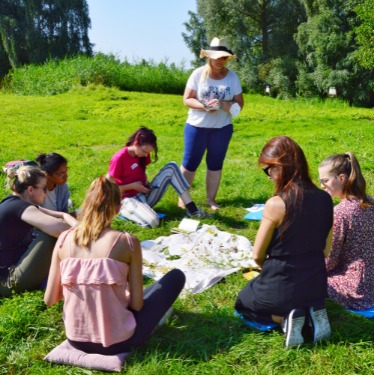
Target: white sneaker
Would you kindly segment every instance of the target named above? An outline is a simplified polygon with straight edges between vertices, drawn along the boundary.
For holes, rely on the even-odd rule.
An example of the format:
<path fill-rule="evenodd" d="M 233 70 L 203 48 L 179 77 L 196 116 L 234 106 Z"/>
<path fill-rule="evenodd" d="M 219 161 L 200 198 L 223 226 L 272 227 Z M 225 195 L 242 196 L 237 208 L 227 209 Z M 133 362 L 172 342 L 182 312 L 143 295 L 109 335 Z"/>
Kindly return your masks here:
<path fill-rule="evenodd" d="M 309 310 L 311 325 L 312 323 L 313 335 L 313 339 L 314 343 L 330 338 L 331 334 L 331 329 L 326 309 L 324 308 L 317 310 L 316 311 L 312 306 Z"/>
<path fill-rule="evenodd" d="M 302 329 L 304 325 L 306 317 L 304 309 L 293 309 L 289 314 L 282 325 L 286 337 L 285 342 L 285 347 L 287 348 L 300 345 L 304 343 L 304 338 L 302 334 Z"/>

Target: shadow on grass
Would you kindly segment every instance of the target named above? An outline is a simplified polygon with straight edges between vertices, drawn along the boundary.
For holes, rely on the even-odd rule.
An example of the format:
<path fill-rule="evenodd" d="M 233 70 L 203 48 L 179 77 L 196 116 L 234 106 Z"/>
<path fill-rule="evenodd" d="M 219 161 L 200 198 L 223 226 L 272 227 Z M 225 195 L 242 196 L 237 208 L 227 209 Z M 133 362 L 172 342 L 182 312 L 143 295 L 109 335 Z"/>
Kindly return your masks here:
<path fill-rule="evenodd" d="M 159 355 L 164 352 L 166 357 L 173 358 L 187 359 L 192 362 L 197 363 L 204 361 L 208 361 L 219 353 L 229 352 L 231 348 L 243 342 L 243 341 L 249 334 L 262 336 L 270 334 L 251 330 L 242 323 L 239 318 L 235 317 L 234 313 L 230 316 L 217 310 L 217 314 L 211 315 L 179 311 L 174 312 L 178 315 L 167 326 L 159 327 L 147 343 L 145 347 L 140 349 L 135 352 L 135 361 L 141 360 L 146 356 Z M 185 321 L 185 325 L 180 323 Z"/>
<path fill-rule="evenodd" d="M 193 363 L 206 362 L 218 354 L 229 352 L 234 346 L 239 346 L 244 342 L 249 340 L 255 347 L 259 345 L 270 348 L 276 345 L 283 350 L 283 333 L 278 329 L 268 332 L 258 332 L 247 327 L 236 317 L 227 313 L 227 308 L 224 312 L 217 309 L 217 314 L 204 314 L 175 310 L 175 316 L 168 325 L 159 328 L 147 343 L 145 347 L 137 350 L 131 358 L 135 362 L 142 361 L 152 356 L 187 360 Z M 321 342 L 316 345 L 308 341 L 302 346 L 305 350 L 314 352 L 319 347 L 327 347 L 331 345 L 340 346 L 348 346 L 357 344 L 368 348 L 372 347 L 374 320 L 355 316 L 333 302 L 327 301 L 327 308 L 332 328 L 332 337 L 328 340 Z"/>
<path fill-rule="evenodd" d="M 219 203 L 223 206 L 232 207 L 239 207 L 246 208 L 250 207 L 255 204 L 262 203 L 264 203 L 271 197 L 263 194 L 252 198 L 250 199 L 239 196 L 231 199 L 219 199 Z"/>
<path fill-rule="evenodd" d="M 337 344 L 342 342 L 357 343 L 365 342 L 372 343 L 374 336 L 374 319 L 370 319 L 353 314 L 331 300 L 327 300 L 326 305 L 332 330 L 332 335 L 330 342 Z"/>
<path fill-rule="evenodd" d="M 237 229 L 244 229 L 248 227 L 248 220 L 245 220 L 244 217 L 246 213 L 245 209 L 252 206 L 257 203 L 263 203 L 270 197 L 266 196 L 260 196 L 253 199 L 249 199 L 241 197 L 237 197 L 233 199 L 222 199 L 218 201 L 221 205 L 222 209 L 217 211 L 214 215 L 214 219 L 230 228 Z M 225 208 L 229 207 L 243 208 L 242 215 L 239 219 L 235 217 L 229 216 L 225 214 Z"/>

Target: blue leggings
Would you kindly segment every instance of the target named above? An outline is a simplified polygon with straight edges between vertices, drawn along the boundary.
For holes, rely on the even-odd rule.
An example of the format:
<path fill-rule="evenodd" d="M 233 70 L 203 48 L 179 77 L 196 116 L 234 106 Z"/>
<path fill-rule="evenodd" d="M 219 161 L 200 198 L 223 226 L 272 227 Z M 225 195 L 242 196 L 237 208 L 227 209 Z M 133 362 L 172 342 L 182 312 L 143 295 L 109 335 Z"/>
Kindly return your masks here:
<path fill-rule="evenodd" d="M 207 168 L 211 171 L 217 171 L 222 170 L 223 164 L 226 154 L 233 132 L 233 125 L 230 124 L 221 128 L 201 128 L 195 127 L 187 123 L 184 129 L 184 155 L 182 165 L 187 171 L 195 172 L 200 164 L 204 155 L 205 151 L 207 151 L 206 160 Z"/>

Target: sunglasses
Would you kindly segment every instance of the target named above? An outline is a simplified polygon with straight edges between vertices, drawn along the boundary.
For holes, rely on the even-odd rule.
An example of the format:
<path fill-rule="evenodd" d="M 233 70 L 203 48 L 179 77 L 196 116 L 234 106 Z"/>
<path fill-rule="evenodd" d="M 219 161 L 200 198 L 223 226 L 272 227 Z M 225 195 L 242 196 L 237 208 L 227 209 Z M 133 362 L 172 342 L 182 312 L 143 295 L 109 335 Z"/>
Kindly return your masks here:
<path fill-rule="evenodd" d="M 262 169 L 267 176 L 270 177 L 270 172 L 269 171 L 271 167 L 272 166 L 267 166 L 269 167 L 263 168 Z"/>

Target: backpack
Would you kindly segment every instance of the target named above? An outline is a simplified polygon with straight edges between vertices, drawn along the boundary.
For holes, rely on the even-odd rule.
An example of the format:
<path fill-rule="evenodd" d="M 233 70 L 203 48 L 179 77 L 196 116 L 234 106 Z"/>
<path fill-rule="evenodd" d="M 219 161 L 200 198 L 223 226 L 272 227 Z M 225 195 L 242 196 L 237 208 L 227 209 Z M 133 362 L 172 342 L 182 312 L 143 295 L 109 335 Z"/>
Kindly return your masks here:
<path fill-rule="evenodd" d="M 13 168 L 16 170 L 20 167 L 23 166 L 38 166 L 37 162 L 36 162 L 32 160 L 19 159 L 21 160 L 16 160 L 7 162 L 4 167 L 3 169 L 4 173 L 7 173 L 8 169 Z"/>

